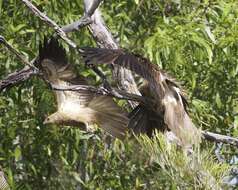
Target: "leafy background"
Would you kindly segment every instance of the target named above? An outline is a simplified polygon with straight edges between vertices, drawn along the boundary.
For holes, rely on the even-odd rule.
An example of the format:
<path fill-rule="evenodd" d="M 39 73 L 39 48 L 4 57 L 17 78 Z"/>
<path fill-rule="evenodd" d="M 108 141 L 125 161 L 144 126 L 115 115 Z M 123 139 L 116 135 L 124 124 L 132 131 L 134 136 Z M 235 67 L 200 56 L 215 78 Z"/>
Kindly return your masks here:
<path fill-rule="evenodd" d="M 134 140 L 128 140 L 123 143 L 118 140 L 112 142 L 110 146 L 106 146 L 104 136 L 100 130 L 93 134 L 86 134 L 76 128 L 43 125 L 44 117 L 55 110 L 55 103 L 53 94 L 41 80 L 35 77 L 17 86 L 0 93 L 0 164 L 7 176 L 10 186 L 14 189 L 77 189 L 131 189 L 208 189 L 207 183 L 198 182 L 196 172 L 190 173 L 189 163 L 174 146 L 167 151 L 168 146 L 160 135 L 152 141 L 144 137 Z M 186 90 L 189 98 L 191 117 L 199 128 L 232 136 L 238 136 L 238 2 L 234 0 L 199 1 L 195 0 L 171 0 L 167 1 L 159 0 L 117 0 L 103 2 L 101 9 L 104 19 L 116 39 L 122 47 L 142 54 L 178 79 Z M 43 40 L 44 35 L 51 35 L 53 31 L 29 11 L 19 0 L 0 0 L 0 32 L 10 43 L 30 60 L 37 56 L 39 43 Z M 33 0 L 34 4 L 60 25 L 67 24 L 80 18 L 83 13 L 83 0 L 65 1 L 67 0 L 55 1 Z M 198 155 L 201 164 L 201 168 L 210 170 L 218 182 L 232 167 L 224 163 L 218 163 L 214 153 L 215 144 L 204 142 Z M 10 73 L 24 66 L 1 45 L 0 50 L 0 75 L 2 79 Z M 79 32 L 70 34 L 71 38 L 82 46 L 95 46 L 95 43 L 86 28 Z M 67 50 L 70 61 L 76 65 L 79 72 L 90 78 L 94 81 L 99 79 L 90 71 L 86 70 L 80 64 L 77 53 L 65 46 Z M 237 166 L 237 149 L 224 145 L 221 151 L 226 163 L 232 163 L 233 167 Z M 159 142 L 164 146 L 159 146 Z"/>

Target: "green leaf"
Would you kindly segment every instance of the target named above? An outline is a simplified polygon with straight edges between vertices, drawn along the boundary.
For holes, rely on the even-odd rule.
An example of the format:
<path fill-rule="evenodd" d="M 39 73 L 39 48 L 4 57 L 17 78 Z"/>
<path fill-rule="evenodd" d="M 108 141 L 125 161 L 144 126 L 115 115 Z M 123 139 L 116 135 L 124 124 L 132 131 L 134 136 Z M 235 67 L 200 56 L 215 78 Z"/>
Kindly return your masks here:
<path fill-rule="evenodd" d="M 21 151 L 20 147 L 16 147 L 14 153 L 15 159 L 18 160 L 20 159 L 21 155 Z"/>
<path fill-rule="evenodd" d="M 217 93 L 216 96 L 215 100 L 218 107 L 219 108 L 223 107 L 222 106 L 221 98 L 220 97 L 219 93 Z"/>

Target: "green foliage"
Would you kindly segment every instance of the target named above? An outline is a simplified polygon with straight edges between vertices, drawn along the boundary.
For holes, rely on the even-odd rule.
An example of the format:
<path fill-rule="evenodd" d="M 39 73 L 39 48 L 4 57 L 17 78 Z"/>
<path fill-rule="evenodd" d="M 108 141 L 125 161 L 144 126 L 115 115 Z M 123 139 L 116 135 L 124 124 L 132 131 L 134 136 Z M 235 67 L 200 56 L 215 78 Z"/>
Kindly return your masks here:
<path fill-rule="evenodd" d="M 157 175 L 155 188 L 168 181 L 171 182 L 167 185 L 171 190 L 175 187 L 178 189 L 215 189 L 221 186 L 221 182 L 224 175 L 228 169 L 228 165 L 216 163 L 215 158 L 211 158 L 211 153 L 206 151 L 200 151 L 200 148 L 198 147 L 191 156 L 187 156 L 183 151 L 178 151 L 175 145 L 167 142 L 163 135 L 157 133 L 152 140 L 147 137 L 143 137 L 138 139 L 144 150 L 150 157 L 151 161 L 157 164 L 158 171 L 153 174 Z M 161 188 L 165 186 L 163 185 Z"/>
<path fill-rule="evenodd" d="M 137 140 L 128 140 L 123 143 L 117 140 L 112 142 L 108 148 L 103 134 L 99 131 L 92 135 L 83 133 L 76 128 L 43 125 L 44 117 L 54 111 L 55 103 L 53 95 L 46 85 L 36 77 L 24 83 L 5 91 L 0 94 L 0 164 L 3 168 L 12 189 L 75 189 L 77 185 L 85 189 L 205 189 L 209 189 L 209 176 L 199 175 L 203 171 L 209 171 L 217 184 L 229 168 L 224 164 L 218 164 L 215 158 L 211 159 L 214 148 L 212 144 L 203 143 L 200 152 L 196 153 L 196 159 L 190 160 L 179 150 L 172 146 L 167 144 L 159 134 L 152 140 L 142 137 Z M 181 81 L 189 96 L 190 110 L 193 119 L 198 127 L 233 136 L 238 136 L 238 22 L 238 4 L 236 0 L 192 1 L 186 0 L 182 1 L 176 0 L 165 1 L 157 0 L 137 0 L 131 1 L 118 0 L 114 1 L 104 1 L 101 7 L 104 18 L 114 36 L 119 42 L 122 47 L 143 54 Z M 38 46 L 44 35 L 51 35 L 54 31 L 33 15 L 20 1 L 12 0 L 5 1 L 0 0 L 0 32 L 7 40 L 30 60 L 38 54 Z M 60 25 L 64 25 L 80 18 L 83 13 L 83 2 L 79 0 L 67 1 L 50 1 L 34 0 L 35 5 Z M 23 67 L 19 61 L 1 46 L 0 51 L 0 73 L 1 79 L 14 71 Z M 73 33 L 69 36 L 81 46 L 96 45 L 86 29 L 83 29 L 79 32 Z M 79 72 L 95 80 L 95 75 L 90 71 L 86 71 L 81 67 L 77 53 L 65 46 L 68 52 L 70 61 L 76 65 Z M 238 151 L 229 147 L 224 147 L 222 152 L 228 160 Z"/>

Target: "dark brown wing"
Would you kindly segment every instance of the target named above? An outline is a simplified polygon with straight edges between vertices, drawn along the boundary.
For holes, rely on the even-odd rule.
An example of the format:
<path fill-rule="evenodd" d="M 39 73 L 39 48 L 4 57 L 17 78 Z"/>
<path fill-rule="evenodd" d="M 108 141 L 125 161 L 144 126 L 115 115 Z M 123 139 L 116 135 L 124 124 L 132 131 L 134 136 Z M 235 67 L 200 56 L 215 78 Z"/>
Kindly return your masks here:
<path fill-rule="evenodd" d="M 128 69 L 132 71 L 151 82 L 152 85 L 156 88 L 157 88 L 157 83 L 155 79 L 156 78 L 157 78 L 158 71 L 160 71 L 160 69 L 156 66 L 150 63 L 149 60 L 144 58 L 139 55 L 128 53 L 124 51 L 121 49 L 114 49 L 94 48 L 81 48 L 82 50 L 82 55 L 86 64 L 90 65 L 91 64 L 109 64 L 113 63 L 119 65 Z"/>
<path fill-rule="evenodd" d="M 180 88 L 176 81 L 166 73 L 160 69 L 157 65 L 151 63 L 148 59 L 144 58 L 140 55 L 126 52 L 121 49 L 115 49 L 95 48 L 81 48 L 82 50 L 82 55 L 86 64 L 111 64 L 111 63 L 119 65 L 128 69 L 134 72 L 142 77 L 148 81 L 151 90 L 156 92 L 157 97 L 160 99 L 164 96 L 166 85 L 173 86 Z M 181 90 L 180 95 L 182 98 L 184 107 L 186 110 L 187 103 L 186 99 Z"/>
<path fill-rule="evenodd" d="M 158 131 L 163 131 L 167 128 L 165 128 L 165 124 L 163 118 L 155 112 L 149 109 L 143 105 L 138 105 L 137 107 L 133 109 L 133 110 L 129 115 L 129 122 L 128 127 L 136 134 L 146 134 L 150 137 L 152 137 L 153 134 L 155 129 L 160 130 Z"/>
<path fill-rule="evenodd" d="M 102 64 L 104 63 L 109 64 L 111 63 L 119 65 L 128 69 L 134 72 L 142 77 L 148 81 L 149 89 L 152 98 L 154 94 L 158 104 L 157 110 L 153 110 L 157 113 L 159 107 L 160 113 L 157 114 L 163 115 L 163 119 L 165 124 L 176 136 L 180 138 L 182 145 L 193 144 L 192 140 L 193 141 L 198 133 L 191 120 L 186 112 L 186 108 L 187 104 L 186 100 L 181 90 L 175 81 L 164 72 L 156 65 L 152 64 L 149 60 L 142 57 L 142 56 L 126 52 L 120 49 L 116 50 L 96 48 L 82 48 L 82 54 L 86 64 Z M 137 127 L 143 131 L 145 130 L 144 127 L 132 117 L 133 122 L 137 123 Z M 138 115 L 138 121 L 141 121 L 141 117 L 146 117 L 138 114 L 138 110 L 134 115 Z M 188 136 L 191 134 L 191 137 Z M 162 110 L 160 110 L 161 106 Z"/>
<path fill-rule="evenodd" d="M 57 39 L 52 37 L 49 41 L 45 36 L 43 44 L 40 44 L 39 49 L 39 58 L 38 62 L 40 63 L 45 59 L 49 59 L 53 61 L 62 66 L 68 65 L 67 64 L 67 58 L 65 50 L 59 43 Z"/>

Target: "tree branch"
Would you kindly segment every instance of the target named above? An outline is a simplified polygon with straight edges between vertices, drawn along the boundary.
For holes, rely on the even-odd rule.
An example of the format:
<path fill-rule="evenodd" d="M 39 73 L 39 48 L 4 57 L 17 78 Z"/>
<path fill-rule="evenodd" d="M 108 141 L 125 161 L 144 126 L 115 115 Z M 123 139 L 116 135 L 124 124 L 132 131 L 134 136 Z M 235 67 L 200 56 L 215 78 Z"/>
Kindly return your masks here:
<path fill-rule="evenodd" d="M 89 91 L 93 93 L 102 95 L 116 97 L 114 98 L 129 100 L 139 102 L 148 107 L 152 107 L 150 106 L 155 104 L 153 102 L 149 99 L 139 95 L 133 94 L 131 94 L 119 89 L 113 88 L 109 90 L 103 87 L 98 88 L 93 86 L 83 85 L 75 85 L 65 86 L 61 86 L 50 84 L 53 90 L 66 91 L 79 91 L 77 92 L 84 91 Z"/>
<path fill-rule="evenodd" d="M 233 145 L 237 147 L 238 147 L 238 138 L 236 138 L 232 137 L 219 134 L 206 131 L 202 131 L 202 134 L 205 139 L 209 141 L 216 142 L 221 142 L 225 144 L 228 144 Z"/>
<path fill-rule="evenodd" d="M 30 1 L 26 0 L 22 0 L 23 3 L 38 17 L 47 24 L 54 29 L 57 35 L 62 39 L 71 47 L 75 49 L 80 53 L 83 51 L 79 48 L 77 48 L 77 44 L 67 37 L 66 33 L 62 30 L 60 26 L 59 26 L 52 20 L 47 16 L 44 14 L 33 5 Z M 97 68 L 98 67 L 92 66 L 92 70 L 101 78 L 103 82 L 105 87 L 110 88 L 109 82 L 106 80 L 106 76 Z M 96 5 L 90 6 L 92 7 L 90 10 L 92 15 L 93 12 L 91 11 L 95 10 L 98 5 L 99 5 L 100 1 L 97 0 L 98 4 L 97 2 Z M 66 28 L 67 30 L 67 27 Z"/>
<path fill-rule="evenodd" d="M 7 42 L 3 36 L 0 36 L 0 43 L 1 43 L 12 53 L 23 63 L 26 65 L 23 69 L 20 70 L 10 74 L 4 79 L 2 80 L 0 80 L 0 92 L 4 89 L 15 85 L 25 80 L 34 75 L 37 75 L 39 72 L 38 68 L 34 66 L 35 59 L 30 62 L 29 62 L 12 46 Z"/>
<path fill-rule="evenodd" d="M 93 93 L 98 94 L 109 96 L 112 96 L 119 99 L 125 99 L 139 102 L 143 104 L 148 107 L 149 106 L 150 107 L 155 104 L 150 99 L 146 99 L 146 98 L 135 94 L 131 94 L 124 91 L 120 90 L 114 88 L 110 91 L 104 88 L 97 88 L 92 86 L 82 85 L 73 85 L 65 87 L 61 86 L 53 85 L 51 83 L 51 86 L 53 90 L 72 91 L 89 91 Z M 204 139 L 212 142 L 221 143 L 232 145 L 238 147 L 238 138 L 236 138 L 228 136 L 210 132 L 206 131 L 201 131 L 202 135 Z"/>
<path fill-rule="evenodd" d="M 92 35 L 97 43 L 99 47 L 109 48 L 114 49 L 118 49 L 119 47 L 115 40 L 113 39 L 112 35 L 108 29 L 107 28 L 101 16 L 99 9 L 96 9 L 94 13 L 91 18 L 92 22 L 89 26 L 89 29 Z M 137 88 L 134 78 L 131 72 L 131 71 L 128 70 L 124 68 L 116 66 L 114 66 L 113 69 L 113 75 L 114 75 L 119 87 L 124 90 L 130 93 L 135 94 L 140 94 L 140 93 Z M 84 0 L 85 9 L 85 13 L 86 15 L 90 13 L 91 8 L 94 2 L 98 0 L 91 1 L 93 0 Z M 130 102 L 131 107 L 135 107 L 137 104 L 133 102 Z"/>
<path fill-rule="evenodd" d="M 36 8 L 30 1 L 26 0 L 21 0 L 33 13 L 43 21 L 47 23 L 50 27 L 54 28 L 54 29 L 56 33 L 60 37 L 66 42 L 67 42 L 67 44 L 74 48 L 77 48 L 77 46 L 72 40 L 67 37 L 65 32 L 52 20 L 43 13 Z"/>
<path fill-rule="evenodd" d="M 73 86 L 67 87 L 51 86 L 55 90 L 64 90 L 81 91 L 85 90 L 104 95 L 112 96 L 120 99 L 124 99 L 136 101 L 141 103 L 145 105 L 153 105 L 150 100 L 144 98 L 138 95 L 137 96 L 138 90 L 133 77 L 129 71 L 122 68 L 114 69 L 114 74 L 117 69 L 117 74 L 122 86 L 129 92 L 137 92 L 132 94 L 117 89 L 113 89 L 109 90 L 104 88 L 99 89 L 95 87 L 75 85 Z M 28 65 L 21 70 L 11 74 L 5 79 L 0 82 L 0 91 L 5 88 L 26 80 L 33 75 L 37 73 L 34 64 L 34 60 L 30 63 L 23 58 L 12 46 L 6 45 L 6 40 L 0 35 L 0 41 L 20 59 L 23 63 Z M 107 29 L 100 15 L 99 9 L 95 13 L 92 17 L 92 24 L 90 25 L 90 29 L 94 38 L 95 38 L 100 47 L 113 48 L 118 48 L 118 46 L 111 34 Z M 80 51 L 77 46 L 73 41 L 69 39 L 64 31 L 65 27 L 66 33 L 71 31 L 69 26 L 73 24 L 67 25 L 66 26 L 61 29 L 55 22 L 50 19 L 44 14 L 39 11 L 34 5 L 27 0 L 22 0 L 32 11 L 36 15 L 48 24 L 55 29 L 56 33 L 69 45 L 74 48 L 77 48 L 78 51 Z M 220 142 L 238 147 L 238 139 L 231 137 L 210 132 L 202 131 L 204 139 L 214 142 Z M 90 17 L 99 4 L 101 0 L 95 0 L 96 3 L 90 6 L 89 0 L 84 0 L 85 4 L 86 16 Z M 87 24 L 91 22 L 91 21 L 87 23 L 78 21 L 73 28 L 78 30 L 81 26 L 85 26 Z"/>
<path fill-rule="evenodd" d="M 8 88 L 20 83 L 28 79 L 32 76 L 39 74 L 37 73 L 33 70 L 33 69 L 28 66 L 25 66 L 24 68 L 20 70 L 10 74 L 4 79 L 2 80 L 0 80 L 0 92 L 4 90 L 6 88 Z"/>
<path fill-rule="evenodd" d="M 34 65 L 34 61 L 38 58 L 34 58 L 29 65 L 30 66 L 27 66 L 22 69 L 8 75 L 5 79 L 1 80 L 0 81 L 0 92 L 4 89 L 10 87 L 11 87 L 24 81 L 29 79 L 32 76 L 37 74 L 37 70 L 35 66 Z M 27 0 L 22 0 L 23 3 L 29 8 L 39 17 L 44 21 L 47 23 L 56 30 L 56 33 L 72 47 L 76 48 L 77 45 L 68 38 L 67 37 L 65 33 L 73 31 L 70 28 L 73 24 L 66 25 L 65 27 L 61 28 L 52 20 L 49 18 L 44 14 L 37 9 L 32 3 Z M 88 17 L 83 17 L 79 23 L 79 21 L 74 24 L 75 26 L 73 27 L 78 29 L 77 30 L 82 27 L 85 26 L 91 22 L 87 22 L 83 19 L 88 19 L 97 7 L 99 5 L 100 1 L 98 0 L 91 8 L 89 13 L 90 13 Z M 7 44 L 6 43 L 6 39 L 5 41 L 4 37 L 0 36 L 0 43 L 3 43 L 9 50 L 9 48 L 14 51 L 12 51 L 23 63 L 28 64 L 24 62 L 24 58 L 12 47 Z M 100 73 L 97 68 L 95 68 L 94 71 Z"/>
<path fill-rule="evenodd" d="M 38 72 L 38 68 L 37 68 L 31 63 L 25 60 L 23 56 L 13 47 L 12 48 L 11 44 L 8 43 L 3 36 L 0 35 L 0 43 L 1 43 L 10 51 L 15 55 L 16 55 L 16 56 L 20 61 L 21 59 L 21 62 L 28 66 L 36 72 Z"/>
<path fill-rule="evenodd" d="M 62 27 L 62 30 L 66 33 L 73 31 L 78 30 L 84 26 L 85 26 L 92 23 L 91 17 L 94 13 L 95 11 L 99 6 L 102 0 L 93 0 L 93 1 L 89 9 L 88 10 L 81 19 L 70 24 L 66 25 Z"/>

